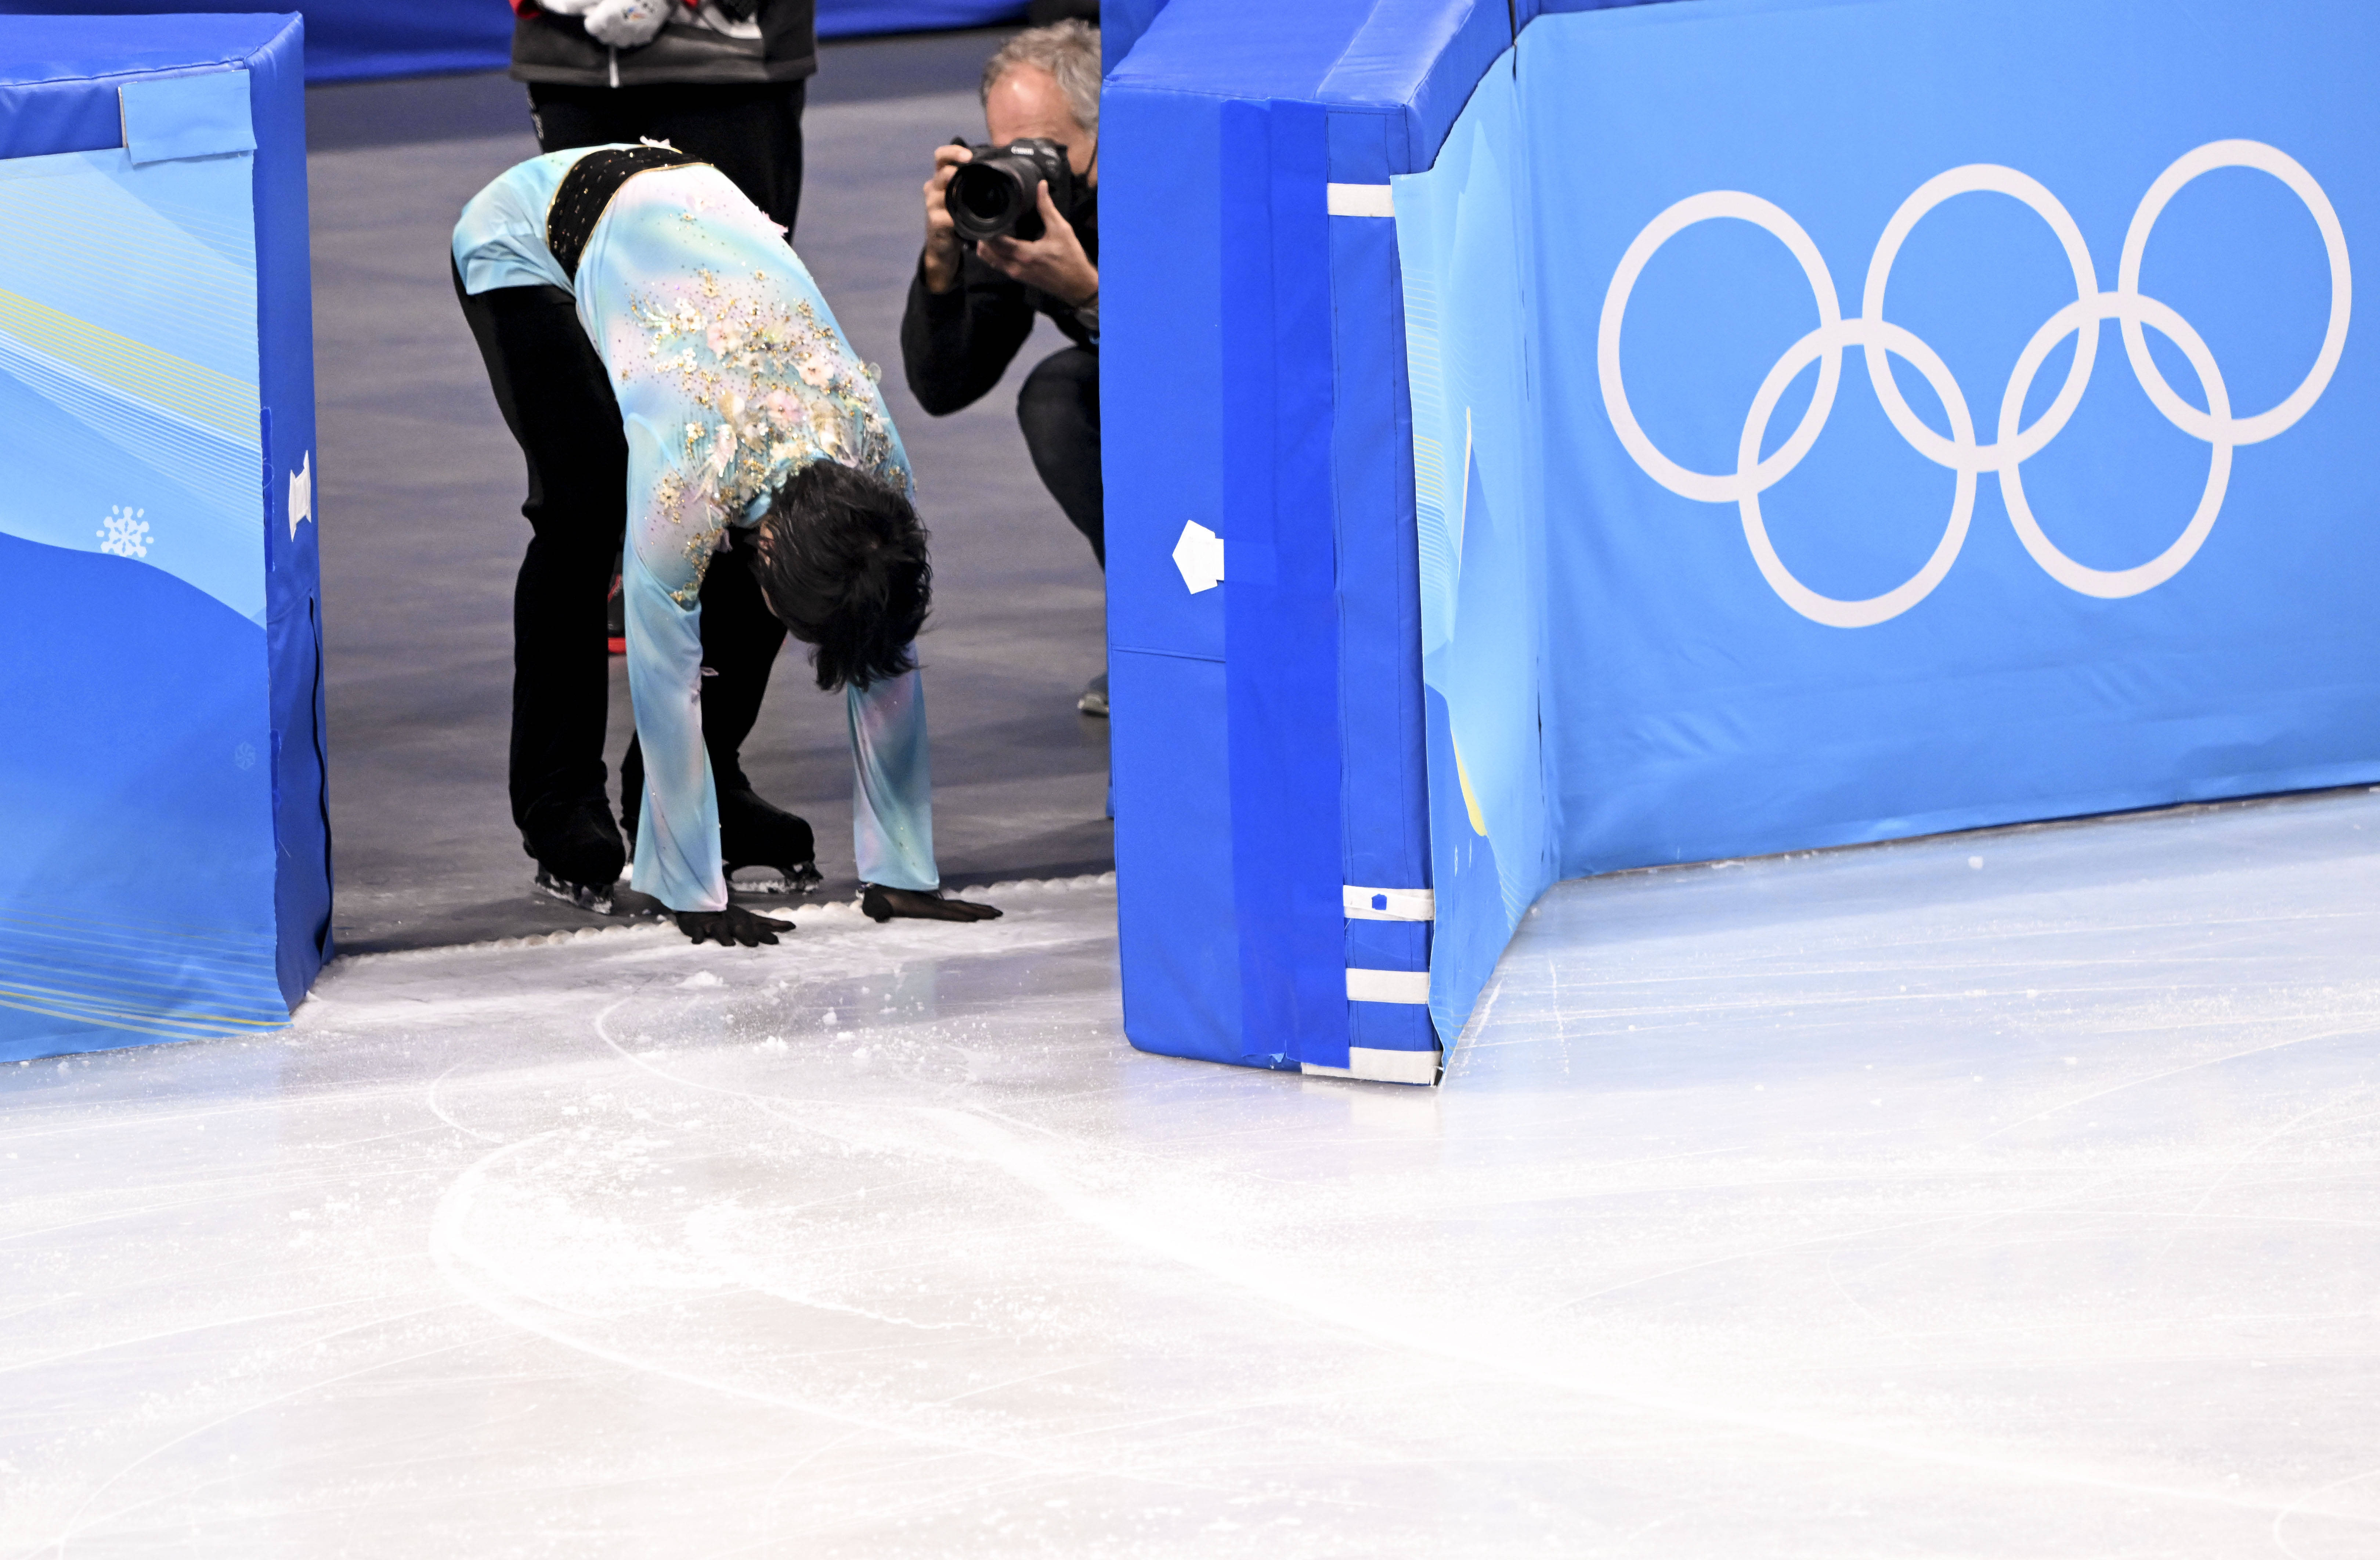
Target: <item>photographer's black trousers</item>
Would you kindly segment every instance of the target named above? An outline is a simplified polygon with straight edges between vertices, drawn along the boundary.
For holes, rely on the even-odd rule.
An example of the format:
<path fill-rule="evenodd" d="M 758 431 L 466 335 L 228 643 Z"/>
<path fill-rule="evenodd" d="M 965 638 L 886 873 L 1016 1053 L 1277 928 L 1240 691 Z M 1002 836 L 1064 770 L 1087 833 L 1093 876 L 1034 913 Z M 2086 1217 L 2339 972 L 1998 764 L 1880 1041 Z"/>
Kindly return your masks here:
<path fill-rule="evenodd" d="M 1103 506 L 1099 397 L 1099 354 L 1094 348 L 1077 346 L 1062 348 L 1035 367 L 1020 389 L 1017 412 L 1026 445 L 1040 479 L 1072 523 L 1087 540 L 1104 568 Z"/>
<path fill-rule="evenodd" d="M 607 808 L 606 732 L 610 679 L 604 606 L 625 525 L 627 456 L 619 410 L 602 365 L 584 335 L 571 294 L 553 286 L 516 286 L 467 295 L 456 274 L 455 289 L 485 362 L 497 405 L 524 455 L 529 493 L 522 509 L 533 530 L 516 584 L 510 791 L 513 814 L 529 855 L 541 860 L 580 814 Z M 717 554 L 700 591 L 705 676 L 701 684 L 703 732 L 720 792 L 746 787 L 737 755 L 755 722 L 786 630 L 766 607 L 750 570 L 748 547 Z"/>

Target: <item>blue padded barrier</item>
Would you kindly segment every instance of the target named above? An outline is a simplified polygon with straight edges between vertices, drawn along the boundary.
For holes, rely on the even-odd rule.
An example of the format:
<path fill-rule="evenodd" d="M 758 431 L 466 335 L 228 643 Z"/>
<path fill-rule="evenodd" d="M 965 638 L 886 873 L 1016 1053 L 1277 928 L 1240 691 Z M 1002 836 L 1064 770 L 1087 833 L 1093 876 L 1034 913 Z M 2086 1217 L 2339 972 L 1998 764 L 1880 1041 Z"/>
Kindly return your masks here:
<path fill-rule="evenodd" d="M 2154 1 L 1709 0 L 1634 13 L 1541 18 L 1480 84 L 1428 172 L 1395 180 L 1420 478 L 1422 641 L 1430 726 L 1437 921 L 1431 1000 L 1444 1033 L 1463 1022 L 1529 901 L 1557 877 L 2380 779 L 2380 480 L 2368 455 L 2380 370 L 2352 321 L 2353 262 L 2380 223 L 2380 14 L 2359 0 L 2204 0 L 2180 12 Z"/>
<path fill-rule="evenodd" d="M 0 549 L 13 604 L 0 619 L 0 696 L 16 726 L 0 785 L 12 843 L 0 859 L 0 1059 L 280 1025 L 330 953 L 330 874 L 324 769 L 304 145 L 302 24 L 293 16 L 18 18 L 6 24 L 12 50 L 0 73 Z"/>
<path fill-rule="evenodd" d="M 2055 170 L 2107 293 L 2136 201 L 2182 152 L 2236 138 L 2289 149 L 2336 204 L 2344 249 L 2380 221 L 2372 154 L 2380 19 L 2352 0 L 2209 0 L 2184 27 L 2151 0 L 1680 0 L 1641 7 L 1454 0 L 1170 0 L 1109 69 L 1106 150 L 1111 642 L 1220 664 L 1222 690 L 1113 714 L 1128 1032 L 1143 1048 L 1235 1062 L 1414 1077 L 1396 1058 L 1453 1041 L 1527 904 L 1557 876 L 2380 777 L 2380 676 L 2362 606 L 2380 587 L 2360 435 L 2380 390 L 2350 343 L 2277 445 L 2242 436 L 2217 461 L 2223 524 L 2195 529 L 2206 557 L 2150 589 L 2125 573 L 2170 545 L 2209 474 L 2192 364 L 2154 321 L 2136 352 L 2179 386 L 2173 412 L 2132 397 L 2113 315 L 2077 431 L 2021 475 L 2048 521 L 2023 534 L 1986 469 L 1949 582 L 1907 614 L 1857 628 L 1809 616 L 1748 546 L 1733 504 L 1669 490 L 1621 446 L 1597 385 L 1597 319 L 1622 249 L 1665 204 L 1708 189 L 1779 192 L 1828 256 L 1847 317 L 1884 218 L 1928 177 L 1968 163 Z M 2346 274 L 2282 177 L 2224 166 L 2175 199 L 2141 286 L 2174 290 L 2243 406 L 2275 405 L 2348 318 Z M 1724 222 L 1687 233 L 1630 303 L 1645 413 L 1705 470 L 1724 471 L 1765 368 L 1812 323 L 1799 274 L 1764 235 Z M 1844 602 L 1888 589 L 1897 515 L 1948 479 L 1887 421 L 1852 352 L 1832 432 L 1771 506 L 1774 543 Z M 2058 249 L 1999 196 L 1929 216 L 1892 283 L 1959 376 L 2015 356 L 2058 304 Z M 1430 972 L 1427 1022 L 1406 1002 L 1320 1000 L 1326 943 L 1349 971 Z M 1232 889 L 1226 911 L 1189 918 L 1158 908 L 1222 853 Z M 1222 534 L 1224 583 L 1197 592 L 1173 556 L 1191 522 Z M 1357 887 L 1436 892 L 1432 921 L 1357 916 Z M 1323 906 L 1312 831 L 1335 833 L 1346 918 Z M 1328 528 L 1336 642 L 1318 637 L 1314 541 Z M 1318 284 L 1329 315 L 1329 404 L 1309 400 Z M 1229 810 L 1181 807 L 1181 774 L 1229 775 Z M 2055 343 L 2019 421 L 2042 417 L 2074 350 Z M 1962 391 L 1987 443 L 2001 381 L 1978 377 Z M 1809 398 L 1789 384 L 1761 450 L 1773 456 Z M 1352 189 L 1317 246 L 1310 219 L 1319 183 Z M 1229 961 L 1238 980 L 1196 991 L 1181 972 Z M 1132 1002 L 1160 966 L 1173 973 L 1161 1007 Z M 1318 176 L 1304 140 L 1318 108 L 1326 157 Z"/>
<path fill-rule="evenodd" d="M 1245 0 L 1129 5 L 1109 45 L 1103 118 L 1104 382 L 1118 859 L 1128 1034 L 1143 1049 L 1263 1066 L 1340 1070 L 1427 1080 L 1439 1038 L 1413 985 L 1430 968 L 1430 923 L 1350 914 L 1344 896 L 1357 888 L 1414 894 L 1430 887 L 1430 795 L 1421 669 L 1411 437 L 1394 226 L 1380 214 L 1329 214 L 1329 185 L 1374 186 L 1426 166 L 1482 73 L 1540 7 L 1455 0 L 1310 0 L 1293 8 Z M 1144 655 L 1220 664 L 1220 677 L 1175 679 L 1175 698 L 1147 705 L 1125 696 Z M 1191 524 L 1223 537 L 1225 583 L 1194 591 L 1174 555 Z M 1184 776 L 1227 776 L 1227 796 L 1184 806 Z M 1237 978 L 1198 988 L 1184 972 L 1225 968 Z M 1178 898 L 1196 877 L 1202 914 L 1182 914 Z"/>

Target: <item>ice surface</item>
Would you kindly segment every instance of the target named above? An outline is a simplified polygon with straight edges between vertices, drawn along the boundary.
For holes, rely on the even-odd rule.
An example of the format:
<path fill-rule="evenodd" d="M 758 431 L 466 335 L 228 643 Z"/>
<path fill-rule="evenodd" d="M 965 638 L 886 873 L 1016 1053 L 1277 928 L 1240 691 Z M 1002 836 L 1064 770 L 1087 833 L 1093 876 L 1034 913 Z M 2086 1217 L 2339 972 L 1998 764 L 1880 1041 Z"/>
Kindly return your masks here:
<path fill-rule="evenodd" d="M 838 907 L 774 949 L 696 948 L 663 928 L 338 962 L 290 1032 L 0 1069 L 0 1555 L 445 1556 L 1385 1555 L 2366 1557 L 2380 1554 L 2380 798 L 2359 793 L 1569 884 L 1531 916 L 1439 1091 L 1246 1072 L 1135 1054 L 1121 1042 L 1110 887 L 1091 883 L 1008 891 L 999 923 L 878 927 Z"/>

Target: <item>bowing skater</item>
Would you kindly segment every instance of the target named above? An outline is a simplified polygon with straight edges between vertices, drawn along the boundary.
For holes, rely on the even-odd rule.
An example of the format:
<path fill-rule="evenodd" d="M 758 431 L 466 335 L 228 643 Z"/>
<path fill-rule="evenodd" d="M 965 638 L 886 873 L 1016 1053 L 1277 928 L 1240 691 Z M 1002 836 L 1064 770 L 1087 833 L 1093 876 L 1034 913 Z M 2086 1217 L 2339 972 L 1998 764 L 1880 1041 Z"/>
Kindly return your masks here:
<path fill-rule="evenodd" d="M 633 889 L 659 899 L 693 940 L 757 945 L 790 927 L 729 903 L 728 872 L 756 863 L 816 882 L 809 826 L 757 797 L 737 761 L 786 632 L 812 648 L 818 686 L 844 695 L 855 770 L 854 834 L 864 910 L 875 919 L 983 920 L 997 909 L 941 896 L 933 852 L 925 714 L 912 642 L 930 606 L 930 568 L 907 460 L 870 370 L 858 363 L 783 232 L 713 167 L 653 143 L 570 150 L 529 159 L 499 177 L 467 205 L 453 238 L 455 280 L 503 412 L 528 459 L 533 538 L 516 588 L 512 789 L 515 816 L 546 891 L 600 908 L 626 860 Z M 600 625 L 612 559 L 625 530 L 623 592 L 637 736 L 622 766 L 624 841 L 609 812 L 602 753 L 606 679 Z"/>

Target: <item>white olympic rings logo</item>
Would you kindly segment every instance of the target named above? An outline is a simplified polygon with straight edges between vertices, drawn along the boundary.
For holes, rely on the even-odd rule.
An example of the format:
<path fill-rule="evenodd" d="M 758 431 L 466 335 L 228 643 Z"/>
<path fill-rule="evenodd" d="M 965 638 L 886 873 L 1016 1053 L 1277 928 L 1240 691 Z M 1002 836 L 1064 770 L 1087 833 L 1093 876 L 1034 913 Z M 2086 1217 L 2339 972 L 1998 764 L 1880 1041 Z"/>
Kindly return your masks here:
<path fill-rule="evenodd" d="M 2342 354 L 2350 311 L 2350 263 L 2340 222 L 2325 192 L 2300 163 L 2265 142 L 2233 139 L 2204 144 L 2178 159 L 2154 181 L 2131 219 L 2114 292 L 2098 291 L 2091 254 L 2073 218 L 2040 182 L 2010 167 L 1976 164 L 1943 172 L 1913 191 L 1887 224 L 1870 262 L 1858 318 L 1843 319 L 1825 262 L 1808 234 L 1779 206 L 1747 192 L 1710 191 L 1678 201 L 1649 223 L 1626 250 L 1608 290 L 1598 327 L 1597 365 L 1604 403 L 1616 433 L 1634 462 L 1668 491 L 1702 503 L 1735 503 L 1758 568 L 1779 597 L 1803 616 L 1837 628 L 1872 627 L 1906 612 L 1933 591 L 1951 567 L 1967 536 L 1978 473 L 1996 473 L 2007 510 L 2026 550 L 2046 572 L 2073 591 L 2100 598 L 2130 597 L 2166 582 L 2188 564 L 2208 535 L 2223 503 L 2235 446 L 2267 441 L 2295 424 L 2325 393 Z M 1767 375 L 1748 409 L 1732 473 L 1692 471 L 1665 457 L 1639 425 L 1626 396 L 1620 363 L 1621 329 L 1630 296 L 1645 266 L 1666 241 L 1690 225 L 1720 217 L 1748 222 L 1779 238 L 1802 266 L 1817 305 L 1821 323 L 1789 348 Z M 2225 166 L 2262 170 L 2289 187 L 2313 214 L 2326 252 L 2331 286 L 2328 323 L 2314 365 L 2292 393 L 2263 413 L 2235 418 L 2219 368 L 2204 340 L 2176 311 L 2137 290 L 2143 258 L 2155 224 L 2176 192 L 2198 176 Z M 1759 496 L 1799 465 L 1825 428 L 1839 384 L 1844 348 L 1864 349 L 1870 383 L 1894 427 L 1919 454 L 1956 473 L 1949 523 L 1934 553 L 1914 576 L 1895 589 L 1864 600 L 1831 599 L 1806 587 L 1780 561 L 1763 525 Z M 2001 400 L 1994 443 L 1977 443 L 1968 405 L 1944 361 L 1921 338 L 1885 319 L 1885 294 L 1895 257 L 1918 221 L 1953 195 L 1992 190 L 2019 200 L 2051 227 L 2072 272 L 2077 299 L 2056 311 L 2022 350 Z M 2103 319 L 2119 321 L 2129 362 L 2153 404 L 2174 425 L 2212 449 L 2203 499 L 2180 537 L 2159 555 L 2131 569 L 2102 570 L 2075 562 L 2047 539 L 2026 501 L 2019 468 L 2061 432 L 2080 403 L 2094 369 Z M 1819 368 L 1815 393 L 1793 434 L 1766 460 L 1759 454 L 1772 413 L 1790 383 L 1814 360 Z M 2175 343 L 2198 377 L 2208 408 L 2201 412 L 2174 393 L 2148 351 L 2143 324 Z M 1909 360 L 1942 401 L 1952 431 L 1947 440 L 1916 417 L 1895 383 L 1887 355 Z M 2031 426 L 2020 425 L 2025 401 L 2044 360 L 2069 335 L 2078 340 L 2064 386 Z"/>

